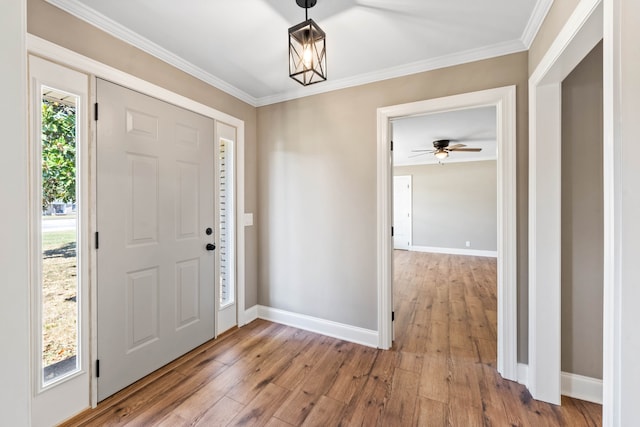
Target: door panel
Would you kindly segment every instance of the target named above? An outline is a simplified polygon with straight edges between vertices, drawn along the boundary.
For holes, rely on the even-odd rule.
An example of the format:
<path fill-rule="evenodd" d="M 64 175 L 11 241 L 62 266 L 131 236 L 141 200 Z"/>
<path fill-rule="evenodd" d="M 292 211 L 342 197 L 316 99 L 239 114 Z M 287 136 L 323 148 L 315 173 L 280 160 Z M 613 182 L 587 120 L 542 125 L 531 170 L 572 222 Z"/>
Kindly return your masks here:
<path fill-rule="evenodd" d="M 206 250 L 206 243 L 213 243 L 213 237 L 205 233 L 206 228 L 214 226 L 214 121 L 210 119 L 102 80 L 97 81 L 99 117 L 97 124 L 97 219 L 99 235 L 98 268 L 98 356 L 100 363 L 100 376 L 98 380 L 98 399 L 102 400 L 197 346 L 214 337 L 214 263 L 214 252 Z"/>

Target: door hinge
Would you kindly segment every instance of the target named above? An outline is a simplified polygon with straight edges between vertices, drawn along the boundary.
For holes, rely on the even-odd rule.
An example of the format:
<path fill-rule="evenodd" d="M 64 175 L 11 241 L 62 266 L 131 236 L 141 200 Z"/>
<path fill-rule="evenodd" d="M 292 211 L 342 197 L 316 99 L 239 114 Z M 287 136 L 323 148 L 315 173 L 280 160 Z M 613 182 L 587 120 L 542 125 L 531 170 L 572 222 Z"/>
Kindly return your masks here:
<path fill-rule="evenodd" d="M 97 121 L 98 121 L 98 105 L 97 101 L 94 105 L 94 120 Z"/>
<path fill-rule="evenodd" d="M 392 139 L 390 142 L 390 151 L 393 151 L 393 148 L 394 144 Z"/>
<path fill-rule="evenodd" d="M 395 319 L 395 311 L 392 311 L 392 313 L 391 317 L 392 323 Z"/>
<path fill-rule="evenodd" d="M 391 230 L 391 237 L 394 237 L 394 228 L 392 225 Z"/>
<path fill-rule="evenodd" d="M 99 232 L 95 232 L 95 249 L 99 249 Z"/>
<path fill-rule="evenodd" d="M 96 374 L 96 378 L 100 377 L 100 361 L 98 358 L 96 361 L 96 369 L 95 367 Z"/>

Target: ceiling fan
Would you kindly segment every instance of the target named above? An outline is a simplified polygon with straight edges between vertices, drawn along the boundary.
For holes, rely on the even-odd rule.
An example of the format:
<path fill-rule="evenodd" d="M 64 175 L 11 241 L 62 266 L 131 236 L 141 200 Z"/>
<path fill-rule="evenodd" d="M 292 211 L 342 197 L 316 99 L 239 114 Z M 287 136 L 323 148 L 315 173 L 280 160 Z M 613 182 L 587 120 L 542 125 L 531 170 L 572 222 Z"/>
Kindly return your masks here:
<path fill-rule="evenodd" d="M 466 145 L 460 143 L 449 146 L 451 140 L 445 139 L 437 140 L 433 142 L 434 149 L 416 149 L 412 150 L 413 155 L 409 157 L 415 157 L 427 154 L 433 153 L 438 160 L 442 160 L 448 157 L 450 152 L 456 151 L 461 152 L 480 152 L 483 148 L 466 148 L 465 149 Z"/>

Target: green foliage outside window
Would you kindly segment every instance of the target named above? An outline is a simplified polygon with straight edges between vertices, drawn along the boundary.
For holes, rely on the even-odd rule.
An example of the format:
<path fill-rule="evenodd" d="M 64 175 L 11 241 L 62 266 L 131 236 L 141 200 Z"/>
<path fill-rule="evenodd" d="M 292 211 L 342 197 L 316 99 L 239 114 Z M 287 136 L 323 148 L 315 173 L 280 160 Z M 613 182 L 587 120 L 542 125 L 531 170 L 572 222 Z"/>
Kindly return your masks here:
<path fill-rule="evenodd" d="M 76 203 L 76 111 L 75 107 L 43 98 L 42 107 L 42 188 L 43 192 L 42 207 L 44 211 L 55 201 L 67 203 Z"/>

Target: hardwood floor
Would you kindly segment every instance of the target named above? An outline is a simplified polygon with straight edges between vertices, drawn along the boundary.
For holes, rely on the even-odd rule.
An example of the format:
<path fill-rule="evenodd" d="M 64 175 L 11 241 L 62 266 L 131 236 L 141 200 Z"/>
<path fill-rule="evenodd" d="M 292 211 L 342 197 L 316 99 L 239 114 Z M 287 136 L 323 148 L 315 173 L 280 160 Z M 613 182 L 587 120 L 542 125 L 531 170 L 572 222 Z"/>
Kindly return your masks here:
<path fill-rule="evenodd" d="M 503 379 L 496 373 L 496 259 L 398 251 L 395 256 L 394 303 L 396 315 L 394 348 L 389 351 L 378 350 L 261 320 L 255 321 L 202 346 L 101 403 L 95 410 L 88 411 L 63 424 L 67 426 L 125 425 L 130 426 L 263 426 L 275 427 L 306 426 L 601 426 L 601 406 L 564 397 L 560 407 L 534 401 L 523 386 Z"/>

